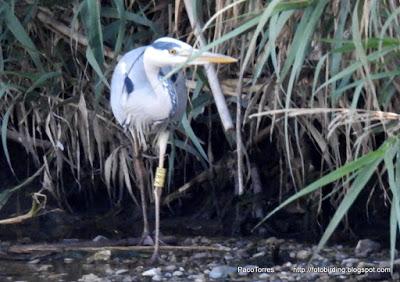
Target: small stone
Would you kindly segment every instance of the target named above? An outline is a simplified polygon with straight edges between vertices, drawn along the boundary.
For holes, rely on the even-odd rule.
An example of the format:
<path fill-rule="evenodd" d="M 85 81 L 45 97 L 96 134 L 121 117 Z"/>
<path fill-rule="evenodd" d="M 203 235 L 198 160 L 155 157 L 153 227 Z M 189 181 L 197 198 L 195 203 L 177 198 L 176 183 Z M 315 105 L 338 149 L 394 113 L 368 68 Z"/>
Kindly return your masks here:
<path fill-rule="evenodd" d="M 224 256 L 224 259 L 227 260 L 233 260 L 234 258 L 234 256 L 230 254 L 228 254 Z"/>
<path fill-rule="evenodd" d="M 96 275 L 92 273 L 86 275 L 84 275 L 77 281 L 84 282 L 100 282 L 102 279 Z"/>
<path fill-rule="evenodd" d="M 253 254 L 252 258 L 255 258 L 265 256 L 266 253 L 263 251 L 261 252 L 260 252 Z"/>
<path fill-rule="evenodd" d="M 183 274 L 183 272 L 178 270 L 176 271 L 174 271 L 172 275 L 175 276 L 182 276 Z"/>
<path fill-rule="evenodd" d="M 358 264 L 359 260 L 360 259 L 354 258 L 346 258 L 348 259 L 344 259 L 341 264 L 343 266 L 350 267 L 355 265 Z"/>
<path fill-rule="evenodd" d="M 201 282 L 205 282 L 206 280 L 205 275 L 203 274 L 195 274 L 193 275 L 189 275 L 187 278 L 188 281 Z"/>
<path fill-rule="evenodd" d="M 38 264 L 40 261 L 40 259 L 34 259 L 30 261 L 29 260 L 29 264 Z"/>
<path fill-rule="evenodd" d="M 376 252 L 380 250 L 381 246 L 379 243 L 369 239 L 363 239 L 358 242 L 356 247 L 355 249 L 355 253 L 356 257 L 358 257 L 362 258 L 366 257 L 372 253 Z"/>
<path fill-rule="evenodd" d="M 115 272 L 116 275 L 120 275 L 128 272 L 128 269 L 120 269 Z"/>
<path fill-rule="evenodd" d="M 306 250 L 300 250 L 298 253 L 297 251 L 296 258 L 300 260 L 305 260 L 309 259 L 312 253 L 310 252 L 312 251 Z"/>
<path fill-rule="evenodd" d="M 335 254 L 335 257 L 336 261 L 342 261 L 347 258 L 348 258 L 348 255 L 344 253 L 340 252 L 339 252 Z"/>
<path fill-rule="evenodd" d="M 157 276 L 155 275 L 161 276 L 161 272 L 160 268 L 153 268 L 151 269 L 150 269 L 146 271 L 145 270 L 142 274 L 142 276 L 152 276 L 150 277 Z"/>
<path fill-rule="evenodd" d="M 200 239 L 200 243 L 205 244 L 210 244 L 211 242 L 211 240 L 207 239 L 209 238 L 203 237 Z"/>
<path fill-rule="evenodd" d="M 225 278 L 230 274 L 235 273 L 237 270 L 237 268 L 235 267 L 223 265 L 219 266 L 215 266 L 211 271 L 209 274 L 210 278 L 215 279 Z"/>
<path fill-rule="evenodd" d="M 111 251 L 109 250 L 102 250 L 97 252 L 86 260 L 90 263 L 91 262 L 102 261 L 106 261 L 110 260 L 111 256 Z"/>
<path fill-rule="evenodd" d="M 92 241 L 95 242 L 106 242 L 110 240 L 106 237 L 102 235 L 99 235 L 95 237 L 95 239 L 94 237 Z"/>
<path fill-rule="evenodd" d="M 38 271 L 49 271 L 49 268 L 50 270 L 53 266 L 49 264 L 44 264 L 46 265 L 41 265 L 38 269 Z"/>
<path fill-rule="evenodd" d="M 152 277 L 152 281 L 162 281 L 162 279 L 161 275 L 157 275 L 159 274 L 155 275 Z"/>
<path fill-rule="evenodd" d="M 270 277 L 270 274 L 268 273 L 262 273 L 258 276 L 260 280 L 261 279 L 266 279 Z"/>
<path fill-rule="evenodd" d="M 176 270 L 176 266 L 174 265 L 169 265 L 164 268 L 166 272 L 167 271 L 175 271 Z"/>
<path fill-rule="evenodd" d="M 240 258 L 249 258 L 250 256 L 247 250 L 245 249 L 240 249 L 236 252 L 236 256 Z"/>
<path fill-rule="evenodd" d="M 201 253 L 196 253 L 192 255 L 194 256 L 190 257 L 194 260 L 200 259 L 207 258 L 209 257 L 209 253 L 203 252 L 199 252 Z"/>
<path fill-rule="evenodd" d="M 74 260 L 71 258 L 64 258 L 64 263 L 69 264 L 73 262 Z"/>

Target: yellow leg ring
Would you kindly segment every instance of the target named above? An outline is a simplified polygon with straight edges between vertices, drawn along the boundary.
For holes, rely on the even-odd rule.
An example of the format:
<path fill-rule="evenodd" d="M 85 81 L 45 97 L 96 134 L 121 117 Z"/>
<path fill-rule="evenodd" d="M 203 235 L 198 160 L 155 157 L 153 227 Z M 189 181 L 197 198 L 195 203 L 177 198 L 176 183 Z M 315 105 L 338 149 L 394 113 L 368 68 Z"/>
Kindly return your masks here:
<path fill-rule="evenodd" d="M 155 178 L 154 182 L 154 186 L 158 188 L 160 188 L 164 187 L 165 180 L 166 176 L 166 170 L 165 168 L 157 167 L 156 170 Z"/>

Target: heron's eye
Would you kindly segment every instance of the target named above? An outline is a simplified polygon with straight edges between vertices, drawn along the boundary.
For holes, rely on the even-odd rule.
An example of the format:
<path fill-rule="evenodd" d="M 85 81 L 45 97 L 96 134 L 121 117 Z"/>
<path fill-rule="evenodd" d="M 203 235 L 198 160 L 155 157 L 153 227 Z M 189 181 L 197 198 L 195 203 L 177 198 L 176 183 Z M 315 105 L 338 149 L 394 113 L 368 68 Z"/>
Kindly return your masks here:
<path fill-rule="evenodd" d="M 167 51 L 170 53 L 168 54 L 175 55 L 176 55 L 177 51 L 175 49 L 171 49 Z"/>

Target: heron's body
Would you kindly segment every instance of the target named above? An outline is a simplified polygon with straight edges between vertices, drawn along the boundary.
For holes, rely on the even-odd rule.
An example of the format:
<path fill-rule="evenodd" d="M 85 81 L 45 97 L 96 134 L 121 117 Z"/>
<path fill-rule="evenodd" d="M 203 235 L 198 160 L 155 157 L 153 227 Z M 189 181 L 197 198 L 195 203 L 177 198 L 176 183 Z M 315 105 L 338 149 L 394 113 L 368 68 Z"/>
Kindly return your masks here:
<path fill-rule="evenodd" d="M 112 110 L 118 122 L 123 126 L 129 126 L 134 129 L 140 138 L 141 143 L 143 143 L 143 137 L 152 129 L 154 125 L 159 125 L 164 127 L 176 124 L 181 118 L 186 108 L 187 96 L 184 76 L 182 71 L 168 79 L 164 76 L 171 71 L 171 67 L 153 67 L 152 71 L 147 72 L 143 63 L 144 53 L 147 46 L 134 49 L 127 53 L 121 58 L 114 71 L 111 84 L 111 104 Z M 117 83 L 122 81 L 124 83 Z"/>
<path fill-rule="evenodd" d="M 194 49 L 189 45 L 181 41 L 168 37 L 164 37 L 157 40 L 150 45 L 134 49 L 124 55 L 120 60 L 115 68 L 111 83 L 111 108 L 118 123 L 131 132 L 134 142 L 134 164 L 136 176 L 141 194 L 144 226 L 143 231 L 144 236 L 148 235 L 148 227 L 146 211 L 144 168 L 141 152 L 146 146 L 149 133 L 155 132 L 159 150 L 159 162 L 154 181 L 154 198 L 156 214 L 155 237 L 153 260 L 158 258 L 159 216 L 160 197 L 165 177 L 164 159 L 169 133 L 173 125 L 180 121 L 182 116 L 185 111 L 188 97 L 183 73 L 181 72 L 168 78 L 166 76 L 174 66 L 185 63 L 191 65 L 213 63 L 231 63 L 237 60 L 227 56 L 205 52 L 189 62 L 190 57 L 199 50 Z"/>

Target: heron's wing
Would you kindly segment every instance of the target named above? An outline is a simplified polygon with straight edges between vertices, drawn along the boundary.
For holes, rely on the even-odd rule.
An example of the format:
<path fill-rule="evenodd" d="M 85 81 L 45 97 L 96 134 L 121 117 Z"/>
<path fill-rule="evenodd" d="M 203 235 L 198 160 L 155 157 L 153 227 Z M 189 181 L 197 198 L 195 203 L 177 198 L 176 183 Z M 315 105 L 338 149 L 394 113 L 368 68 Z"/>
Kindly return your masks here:
<path fill-rule="evenodd" d="M 112 78 L 111 83 L 111 87 L 110 100 L 113 113 L 119 123 L 122 125 L 124 124 L 128 117 L 126 112 L 124 108 L 127 103 L 129 96 L 133 92 L 140 81 L 146 81 L 143 76 L 145 75 L 143 66 L 142 55 L 146 47 L 141 47 L 133 50 L 125 54 L 119 61 L 115 68 Z"/>

